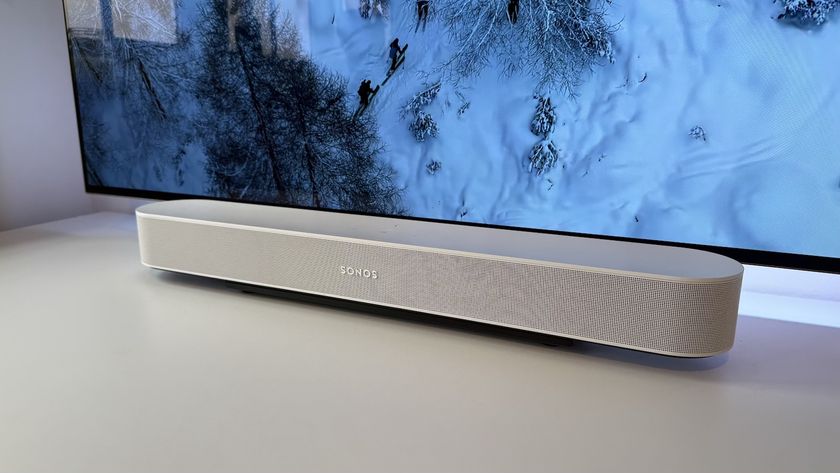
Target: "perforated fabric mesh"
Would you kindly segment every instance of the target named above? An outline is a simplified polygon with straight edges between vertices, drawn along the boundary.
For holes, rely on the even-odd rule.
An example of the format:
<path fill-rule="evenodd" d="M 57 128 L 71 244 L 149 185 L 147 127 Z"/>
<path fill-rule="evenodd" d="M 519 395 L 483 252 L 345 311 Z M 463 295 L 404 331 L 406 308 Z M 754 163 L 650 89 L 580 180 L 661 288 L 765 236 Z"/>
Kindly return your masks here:
<path fill-rule="evenodd" d="M 741 281 L 740 277 L 722 282 L 696 283 L 651 280 L 638 277 L 431 252 L 427 250 L 386 247 L 378 245 L 314 238 L 142 217 L 139 222 L 142 259 L 149 266 L 256 284 L 304 291 L 507 325 L 515 327 L 676 355 L 701 356 L 729 350 L 734 340 Z M 340 274 L 340 265 L 377 271 L 377 279 Z"/>

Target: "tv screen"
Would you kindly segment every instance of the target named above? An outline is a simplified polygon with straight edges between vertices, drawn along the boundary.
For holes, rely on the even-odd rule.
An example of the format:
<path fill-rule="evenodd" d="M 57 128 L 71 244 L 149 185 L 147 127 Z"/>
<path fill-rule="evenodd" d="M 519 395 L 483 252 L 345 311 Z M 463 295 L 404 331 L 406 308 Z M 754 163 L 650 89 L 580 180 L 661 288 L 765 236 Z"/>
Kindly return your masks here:
<path fill-rule="evenodd" d="M 706 248 L 752 263 L 840 271 L 840 15 L 837 0 L 660 0 L 64 0 L 86 182 L 89 191 L 158 198 L 197 197 L 634 240 Z"/>

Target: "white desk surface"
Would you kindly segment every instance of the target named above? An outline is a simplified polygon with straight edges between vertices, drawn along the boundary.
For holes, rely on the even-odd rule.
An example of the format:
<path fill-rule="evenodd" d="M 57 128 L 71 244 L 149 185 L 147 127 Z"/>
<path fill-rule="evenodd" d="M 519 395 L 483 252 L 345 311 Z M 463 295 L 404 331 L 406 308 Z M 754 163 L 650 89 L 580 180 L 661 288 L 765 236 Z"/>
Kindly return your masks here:
<path fill-rule="evenodd" d="M 741 316 L 734 350 L 726 356 L 703 360 L 678 360 L 588 344 L 554 348 L 514 339 L 290 300 L 240 293 L 216 282 L 156 272 L 140 266 L 133 216 L 104 213 L 0 233 L 0 472 L 482 472 L 840 472 L 840 329 Z"/>

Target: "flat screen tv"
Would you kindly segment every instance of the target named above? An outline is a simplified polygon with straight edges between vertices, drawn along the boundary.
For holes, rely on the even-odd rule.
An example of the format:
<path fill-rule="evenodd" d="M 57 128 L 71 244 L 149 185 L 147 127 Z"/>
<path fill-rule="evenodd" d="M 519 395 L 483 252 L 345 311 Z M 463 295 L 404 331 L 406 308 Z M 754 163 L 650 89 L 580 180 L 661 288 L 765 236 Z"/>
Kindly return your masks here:
<path fill-rule="evenodd" d="M 840 15 L 837 0 L 659 0 L 64 0 L 87 191 L 162 199 L 196 197 L 667 244 L 709 249 L 746 263 L 840 272 Z"/>

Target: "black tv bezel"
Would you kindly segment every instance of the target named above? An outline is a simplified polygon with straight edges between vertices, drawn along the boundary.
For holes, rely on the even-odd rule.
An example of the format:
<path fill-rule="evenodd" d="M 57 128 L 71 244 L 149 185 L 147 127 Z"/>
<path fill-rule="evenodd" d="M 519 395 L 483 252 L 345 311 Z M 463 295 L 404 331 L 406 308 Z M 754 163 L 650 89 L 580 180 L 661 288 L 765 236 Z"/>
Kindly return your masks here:
<path fill-rule="evenodd" d="M 369 213 L 344 210 L 291 205 L 227 198 L 207 195 L 183 194 L 168 192 L 94 185 L 90 185 L 82 129 L 82 123 L 76 80 L 76 69 L 72 52 L 72 45 L 69 33 L 65 1 L 62 0 L 63 16 L 74 101 L 77 133 L 86 193 L 158 200 L 189 199 L 203 199 L 305 209 L 316 211 L 330 212 L 420 221 L 432 223 L 443 223 L 518 231 L 581 237 L 669 246 L 681 247 L 713 252 L 729 257 L 743 264 L 840 274 L 840 258 L 739 248 L 697 244 L 682 242 L 633 238 L 611 235 L 593 234 L 534 228 L 428 218 L 412 216 Z"/>

